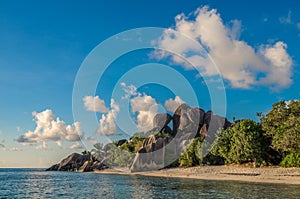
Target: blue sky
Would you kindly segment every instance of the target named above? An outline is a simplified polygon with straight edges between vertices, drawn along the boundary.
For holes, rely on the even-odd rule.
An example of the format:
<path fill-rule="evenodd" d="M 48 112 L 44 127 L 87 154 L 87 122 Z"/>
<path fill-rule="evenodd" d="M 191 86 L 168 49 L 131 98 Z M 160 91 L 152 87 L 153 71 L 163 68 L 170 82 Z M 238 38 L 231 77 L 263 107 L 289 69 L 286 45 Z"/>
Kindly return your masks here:
<path fill-rule="evenodd" d="M 290 64 L 286 62 L 284 66 L 290 69 L 288 74 L 284 71 L 264 60 L 264 67 L 251 60 L 243 60 L 249 55 L 236 54 L 236 57 L 220 58 L 218 53 L 227 46 L 214 43 L 217 39 L 194 37 L 201 41 L 215 58 L 225 84 L 227 117 L 230 121 L 234 117 L 239 119 L 248 118 L 257 120 L 256 113 L 269 111 L 273 103 L 280 100 L 300 99 L 300 74 L 299 65 L 300 23 L 299 4 L 295 1 L 283 1 L 278 3 L 273 1 L 251 1 L 247 2 L 237 1 L 134 1 L 130 3 L 123 1 L 91 1 L 87 3 L 82 1 L 1 1 L 0 6 L 0 153 L 0 167 L 45 167 L 56 162 L 73 151 L 82 151 L 82 143 L 77 139 L 66 135 L 62 138 L 50 137 L 52 138 L 39 137 L 38 143 L 18 142 L 18 138 L 36 130 L 38 117 L 47 117 L 59 124 L 64 120 L 64 130 L 71 135 L 77 130 L 74 126 L 68 132 L 66 129 L 75 122 L 73 117 L 72 98 L 74 83 L 78 72 L 83 62 L 94 48 L 110 37 L 121 32 L 135 28 L 150 27 L 172 28 L 180 32 L 180 23 L 175 23 L 175 17 L 184 12 L 185 16 L 180 22 L 184 24 L 191 22 L 194 27 L 200 27 L 196 22 L 197 17 L 206 17 L 208 13 L 215 9 L 219 18 L 224 26 L 232 35 L 230 41 L 236 46 L 241 40 L 255 51 L 254 58 L 260 61 L 272 57 L 281 57 L 285 61 L 291 60 Z M 86 96 L 99 97 L 96 101 L 99 106 L 97 110 L 87 110 L 82 97 L 80 107 L 84 113 L 80 118 L 96 116 L 97 126 L 91 121 L 80 121 L 83 134 L 79 136 L 87 143 L 97 138 L 95 132 L 106 130 L 98 128 L 101 118 L 105 127 L 114 127 L 109 118 L 119 120 L 121 128 L 117 125 L 114 134 L 111 138 L 121 137 L 123 127 L 128 131 L 134 126 L 128 124 L 126 119 L 126 103 L 131 103 L 130 118 L 137 127 L 139 121 L 137 117 L 146 118 L 157 112 L 166 111 L 165 102 L 172 98 L 174 103 L 181 100 L 193 105 L 197 104 L 207 110 L 212 108 L 208 89 L 203 82 L 203 77 L 197 77 L 197 71 L 190 69 L 170 56 L 159 59 L 153 55 L 153 49 L 142 49 L 121 56 L 111 64 L 100 80 L 95 93 L 86 93 Z M 151 68 L 159 67 L 154 64 L 134 72 L 132 77 L 129 72 L 141 64 L 154 63 L 168 65 L 184 77 L 191 84 L 198 100 L 194 102 L 192 96 L 182 87 L 180 96 L 167 86 L 163 87 L 155 84 L 149 84 L 138 87 L 136 75 L 146 80 L 151 74 Z M 248 64 L 249 84 L 237 85 L 236 75 L 242 79 L 248 79 L 241 74 L 242 69 L 238 63 Z M 151 111 L 146 111 L 137 105 L 150 105 Z M 206 28 L 214 34 L 222 36 L 218 30 L 210 30 L 208 24 Z M 208 11 L 202 10 L 196 15 L 195 11 L 209 5 Z M 258 78 L 271 75 L 265 82 Z M 126 92 L 132 91 L 126 102 Z M 161 40 L 157 47 L 161 47 L 165 44 Z M 115 97 L 112 93 L 113 89 L 117 89 Z M 244 44 L 240 49 L 247 49 Z M 151 75 L 160 77 L 159 73 Z M 109 49 L 112 53 L 117 49 Z M 239 60 L 237 64 L 231 60 Z M 131 131 L 144 130 L 140 128 Z M 253 83 L 250 77 L 254 77 Z M 121 77 L 128 72 L 127 76 Z M 189 56 L 190 51 L 185 55 Z M 73 145 L 74 149 L 69 148 Z"/>

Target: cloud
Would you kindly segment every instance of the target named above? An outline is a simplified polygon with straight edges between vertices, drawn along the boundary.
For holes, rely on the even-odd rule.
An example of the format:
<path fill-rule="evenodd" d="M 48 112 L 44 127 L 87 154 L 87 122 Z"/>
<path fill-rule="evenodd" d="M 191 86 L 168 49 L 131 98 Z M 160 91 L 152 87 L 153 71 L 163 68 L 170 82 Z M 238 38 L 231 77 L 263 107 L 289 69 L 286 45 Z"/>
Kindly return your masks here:
<path fill-rule="evenodd" d="M 261 78 L 260 81 L 261 83 L 269 85 L 275 83 L 273 82 L 277 82 L 277 85 L 283 87 L 288 87 L 292 82 L 291 78 L 289 78 L 291 75 L 291 69 L 292 61 L 290 57 L 286 51 L 287 46 L 288 45 L 282 42 L 278 42 L 272 46 L 268 45 L 261 48 L 261 53 L 269 63 L 269 67 L 270 71 L 266 74 L 266 76 Z"/>
<path fill-rule="evenodd" d="M 86 110 L 94 112 L 107 112 L 108 110 L 105 105 L 105 104 L 104 100 L 100 99 L 99 96 L 94 96 L 96 97 L 90 96 L 86 96 L 83 98 L 85 109 L 86 107 Z"/>
<path fill-rule="evenodd" d="M 172 112 L 176 112 L 175 111 L 180 105 L 184 103 L 184 101 L 178 96 L 177 96 L 173 99 L 171 98 L 165 101 L 165 107 L 168 111 Z"/>
<path fill-rule="evenodd" d="M 46 141 L 54 141 L 57 145 L 61 147 L 62 140 L 73 142 L 78 141 L 82 138 L 84 134 L 82 130 L 79 122 L 75 122 L 71 125 L 66 125 L 65 122 L 56 117 L 52 111 L 52 110 L 47 109 L 39 113 L 35 112 L 31 113 L 34 116 L 36 127 L 33 131 L 29 130 L 25 134 L 18 137 L 16 141 L 25 145 L 30 145 L 37 144 L 43 142 L 39 149 L 46 148 Z"/>
<path fill-rule="evenodd" d="M 75 150 L 79 149 L 83 149 L 84 147 L 78 142 L 70 146 L 70 149 Z"/>
<path fill-rule="evenodd" d="M 186 58 L 187 62 L 175 55 L 162 50 L 156 51 L 152 55 L 159 59 L 169 58 L 171 61 L 181 65 L 186 69 L 190 70 L 196 68 L 200 71 L 199 76 L 204 76 L 210 78 L 216 77 L 219 74 L 228 82 L 231 87 L 238 88 L 248 89 L 254 86 L 267 86 L 273 89 L 282 89 L 287 87 L 292 83 L 291 76 L 292 60 L 287 51 L 287 46 L 284 42 L 280 41 L 272 45 L 260 45 L 256 48 L 252 47 L 244 41 L 238 39 L 241 31 L 241 22 L 237 20 L 231 21 L 230 26 L 225 26 L 219 14 L 216 9 L 210 9 L 206 5 L 187 16 L 183 14 L 175 16 L 175 27 L 167 29 L 159 39 L 153 43 L 156 47 L 178 53 Z M 198 47 L 200 42 L 203 48 Z M 272 56 L 276 54 L 278 57 Z"/>
<path fill-rule="evenodd" d="M 120 84 L 123 89 L 125 93 L 125 95 L 121 98 L 124 99 L 128 99 L 133 96 L 139 95 L 138 91 L 137 90 L 136 86 L 132 85 L 132 84 L 128 86 L 127 86 L 125 82 L 121 82 Z"/>
<path fill-rule="evenodd" d="M 150 96 L 143 94 L 144 95 L 133 97 L 130 101 L 131 106 L 131 110 L 133 113 L 137 113 L 137 127 L 139 131 L 146 131 L 151 129 L 153 125 L 153 119 L 154 117 L 157 113 L 158 109 L 158 105 L 155 99 Z"/>
<path fill-rule="evenodd" d="M 300 29 L 300 22 L 297 23 L 297 28 Z"/>
<path fill-rule="evenodd" d="M 292 12 L 290 11 L 289 11 L 287 16 L 285 17 L 281 17 L 279 18 L 279 22 L 282 24 L 292 24 L 293 23 L 291 17 Z"/>
<path fill-rule="evenodd" d="M 98 128 L 96 133 L 102 135 L 112 135 L 116 133 L 116 127 L 115 120 L 120 110 L 119 105 L 113 100 L 115 99 L 111 99 L 111 105 L 110 103 L 111 108 L 106 114 L 102 114 L 102 116 L 99 122 L 100 123 L 100 127 Z"/>
<path fill-rule="evenodd" d="M 42 144 L 36 147 L 37 150 L 52 150 L 45 141 L 42 143 Z"/>

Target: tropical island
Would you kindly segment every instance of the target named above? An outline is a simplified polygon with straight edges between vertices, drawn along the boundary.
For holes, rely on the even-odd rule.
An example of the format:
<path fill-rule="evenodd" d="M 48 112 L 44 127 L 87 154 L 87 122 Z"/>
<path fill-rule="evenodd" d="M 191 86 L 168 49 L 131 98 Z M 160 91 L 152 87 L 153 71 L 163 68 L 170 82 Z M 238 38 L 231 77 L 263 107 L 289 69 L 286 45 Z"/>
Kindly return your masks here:
<path fill-rule="evenodd" d="M 257 112 L 260 122 L 247 119 L 235 120 L 231 123 L 226 118 L 216 115 L 211 111 L 206 112 L 200 108 L 192 108 L 186 104 L 181 104 L 175 111 L 173 116 L 166 113 L 156 115 L 153 120 L 153 129 L 147 132 L 137 132 L 129 140 L 123 139 L 104 145 L 98 142 L 91 151 L 85 151 L 80 154 L 74 153 L 46 170 L 65 171 L 75 171 L 117 174 L 138 175 L 165 177 L 177 177 L 219 180 L 235 180 L 261 182 L 300 184 L 300 100 L 294 100 L 290 101 L 281 101 L 274 104 L 272 110 L 265 115 Z M 172 121 L 172 128 L 169 126 Z"/>

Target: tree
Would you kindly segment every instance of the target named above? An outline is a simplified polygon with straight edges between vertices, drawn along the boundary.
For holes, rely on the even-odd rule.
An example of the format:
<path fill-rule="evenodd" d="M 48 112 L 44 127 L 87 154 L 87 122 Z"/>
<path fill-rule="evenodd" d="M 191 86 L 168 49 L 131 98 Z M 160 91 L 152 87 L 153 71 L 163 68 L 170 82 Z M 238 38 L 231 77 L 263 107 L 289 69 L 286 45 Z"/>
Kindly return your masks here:
<path fill-rule="evenodd" d="M 300 167 L 300 100 L 293 100 L 291 101 L 281 101 L 274 104 L 271 111 L 265 116 L 261 114 L 261 120 L 263 129 L 265 132 L 266 136 L 269 136 L 271 140 L 271 144 L 272 148 L 278 152 L 283 158 L 280 165 L 286 167 Z"/>
<path fill-rule="evenodd" d="M 266 139 L 263 135 L 263 131 L 260 123 L 250 120 L 241 120 L 234 122 L 233 126 L 223 131 L 218 139 L 211 152 L 214 155 L 223 157 L 227 163 L 240 163 L 255 162 L 256 164 L 260 164 L 264 161 L 268 148 Z"/>
<path fill-rule="evenodd" d="M 262 115 L 261 118 L 262 126 L 265 133 L 268 137 L 269 135 L 272 140 L 272 148 L 273 148 L 283 154 L 283 156 L 289 153 L 293 152 L 300 153 L 300 100 L 296 101 L 281 101 L 274 104 L 272 109 L 266 116 Z"/>
<path fill-rule="evenodd" d="M 179 158 L 178 163 L 179 161 L 179 166 L 183 167 L 187 167 L 196 166 L 202 164 L 203 157 L 202 156 L 202 151 L 201 149 L 203 141 L 203 137 L 196 137 L 198 138 L 193 138 L 190 143 L 186 148 Z"/>

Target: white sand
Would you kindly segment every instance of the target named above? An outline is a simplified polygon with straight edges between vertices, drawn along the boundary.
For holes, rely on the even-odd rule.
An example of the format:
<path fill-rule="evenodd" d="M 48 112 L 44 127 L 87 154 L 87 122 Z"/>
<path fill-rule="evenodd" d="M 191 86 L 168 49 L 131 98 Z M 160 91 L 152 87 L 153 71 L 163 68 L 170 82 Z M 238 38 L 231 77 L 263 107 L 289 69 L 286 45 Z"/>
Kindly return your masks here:
<path fill-rule="evenodd" d="M 97 171 L 94 173 L 109 174 L 134 175 L 148 176 L 161 177 L 166 177 L 187 178 L 209 180 L 219 180 L 242 181 L 252 182 L 271 183 L 300 184 L 300 168 L 287 168 L 275 167 L 253 168 L 245 167 L 236 165 L 238 166 L 210 166 L 183 168 L 176 168 L 166 169 L 154 171 L 140 172 L 136 172 L 132 173 L 128 171 L 121 171 L 112 169 L 108 169 Z"/>

